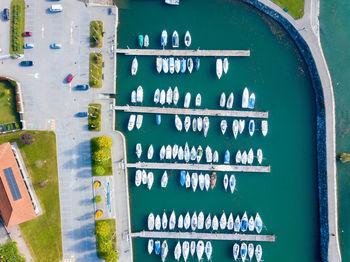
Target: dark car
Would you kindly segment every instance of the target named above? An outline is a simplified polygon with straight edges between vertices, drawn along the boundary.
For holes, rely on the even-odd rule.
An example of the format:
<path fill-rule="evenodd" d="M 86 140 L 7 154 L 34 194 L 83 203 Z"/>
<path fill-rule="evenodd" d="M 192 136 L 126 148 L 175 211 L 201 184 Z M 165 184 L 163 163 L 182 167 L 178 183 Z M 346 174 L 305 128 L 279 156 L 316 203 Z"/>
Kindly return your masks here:
<path fill-rule="evenodd" d="M 85 91 L 89 89 L 89 85 L 85 84 L 86 85 L 78 85 L 76 86 L 76 90 L 78 90 Z"/>
<path fill-rule="evenodd" d="M 74 76 L 73 74 L 69 74 L 66 79 L 67 82 L 69 83 L 73 80 Z"/>
<path fill-rule="evenodd" d="M 22 35 L 24 37 L 28 37 L 32 36 L 32 32 L 26 31 L 27 32 L 23 32 Z"/>
<path fill-rule="evenodd" d="M 29 60 L 27 61 L 21 61 L 20 64 L 22 66 L 33 66 L 33 61 Z"/>
<path fill-rule="evenodd" d="M 10 15 L 8 7 L 7 9 L 6 7 L 3 11 L 3 17 L 6 21 L 10 19 Z"/>
<path fill-rule="evenodd" d="M 79 112 L 75 115 L 78 117 L 82 117 L 80 118 L 84 117 L 87 117 L 88 115 L 88 113 L 86 112 Z"/>

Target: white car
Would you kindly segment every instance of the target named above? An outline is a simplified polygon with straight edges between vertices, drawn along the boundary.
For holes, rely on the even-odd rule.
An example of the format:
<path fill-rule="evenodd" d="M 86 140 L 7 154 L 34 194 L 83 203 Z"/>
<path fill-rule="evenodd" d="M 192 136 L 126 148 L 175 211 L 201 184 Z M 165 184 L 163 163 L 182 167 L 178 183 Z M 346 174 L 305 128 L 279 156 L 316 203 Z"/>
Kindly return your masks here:
<path fill-rule="evenodd" d="M 34 48 L 34 44 L 32 43 L 25 43 L 23 46 L 24 49 L 30 49 Z"/>
<path fill-rule="evenodd" d="M 62 45 L 57 43 L 54 43 L 50 45 L 50 48 L 53 49 L 61 49 Z"/>

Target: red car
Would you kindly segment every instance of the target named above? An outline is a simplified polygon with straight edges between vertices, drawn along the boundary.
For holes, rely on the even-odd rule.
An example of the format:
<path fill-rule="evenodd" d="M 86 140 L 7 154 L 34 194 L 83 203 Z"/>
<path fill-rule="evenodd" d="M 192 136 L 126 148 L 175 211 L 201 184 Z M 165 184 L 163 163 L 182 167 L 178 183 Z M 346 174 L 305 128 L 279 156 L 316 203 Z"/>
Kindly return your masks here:
<path fill-rule="evenodd" d="M 22 35 L 23 37 L 27 37 L 32 36 L 32 32 L 28 32 L 30 31 L 26 32 L 23 32 Z"/>
<path fill-rule="evenodd" d="M 67 82 L 69 83 L 73 80 L 74 76 L 73 74 L 69 74 L 66 79 Z"/>

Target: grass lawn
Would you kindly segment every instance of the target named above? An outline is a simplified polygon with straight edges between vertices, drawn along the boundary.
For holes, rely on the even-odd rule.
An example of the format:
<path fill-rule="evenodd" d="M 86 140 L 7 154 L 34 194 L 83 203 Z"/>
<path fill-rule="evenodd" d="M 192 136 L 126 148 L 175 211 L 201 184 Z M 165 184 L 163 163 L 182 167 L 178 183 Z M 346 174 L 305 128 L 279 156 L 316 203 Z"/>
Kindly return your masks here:
<path fill-rule="evenodd" d="M 98 167 L 102 167 L 104 170 L 103 176 L 113 175 L 112 170 L 112 160 L 110 157 L 108 160 L 97 162 L 92 159 L 92 166 L 93 176 L 100 176 L 102 175 L 97 172 Z M 91 139 L 91 154 L 92 154 L 100 149 L 96 144 L 97 137 Z M 110 152 L 110 148 L 105 150 L 109 150 Z"/>
<path fill-rule="evenodd" d="M 89 78 L 90 87 L 93 88 L 101 88 L 102 86 L 102 66 L 103 58 L 102 54 L 97 53 L 93 52 L 94 53 L 90 53 Z"/>
<path fill-rule="evenodd" d="M 24 38 L 22 35 L 25 29 L 25 1 L 23 0 L 12 0 L 11 2 L 10 15 L 10 21 L 11 19 L 10 28 L 10 54 L 23 54 L 23 50 Z"/>
<path fill-rule="evenodd" d="M 117 259 L 108 259 L 105 254 L 106 253 L 104 249 L 107 245 L 105 244 L 108 243 L 113 244 L 108 247 L 113 249 L 115 251 L 117 250 L 116 233 L 116 223 L 115 219 L 108 219 L 104 220 L 97 220 L 96 223 L 97 226 L 100 223 L 108 223 L 110 230 L 109 234 L 105 237 L 101 237 L 97 236 L 97 249 L 98 257 L 104 259 L 106 259 L 106 261 L 111 262 L 117 261 Z"/>
<path fill-rule="evenodd" d="M 5 80 L 0 80 L 0 124 L 12 123 L 15 122 L 19 121 L 19 115 L 17 112 L 15 94 L 15 89 L 9 81 Z"/>
<path fill-rule="evenodd" d="M 89 104 L 88 114 L 89 114 L 88 126 L 90 131 L 101 131 L 101 104 Z"/>
<path fill-rule="evenodd" d="M 43 214 L 35 219 L 21 224 L 20 226 L 22 234 L 33 257 L 34 261 L 53 262 L 62 260 L 62 249 L 61 226 L 59 198 L 57 163 L 56 146 L 56 138 L 54 132 L 42 131 L 23 131 L 17 133 L 2 135 L 0 137 L 0 143 L 7 142 L 17 142 L 31 179 L 37 196 L 43 210 Z M 30 145 L 24 145 L 19 141 L 22 133 L 28 133 L 32 135 L 34 139 L 34 143 Z M 41 182 L 41 189 L 38 184 Z"/>
<path fill-rule="evenodd" d="M 91 21 L 90 26 L 90 46 L 94 48 L 101 48 L 103 45 L 103 22 L 101 21 Z"/>
<path fill-rule="evenodd" d="M 296 19 L 302 18 L 304 13 L 304 0 L 272 0 L 279 5 L 283 8 L 287 8 L 289 13 Z"/>

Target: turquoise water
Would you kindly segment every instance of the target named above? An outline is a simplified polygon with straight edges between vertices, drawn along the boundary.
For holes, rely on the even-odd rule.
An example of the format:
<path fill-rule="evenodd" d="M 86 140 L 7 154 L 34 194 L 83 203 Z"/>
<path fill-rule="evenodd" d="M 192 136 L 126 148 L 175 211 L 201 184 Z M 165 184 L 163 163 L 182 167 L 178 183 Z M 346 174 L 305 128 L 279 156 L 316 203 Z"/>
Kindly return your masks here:
<path fill-rule="evenodd" d="M 215 58 L 202 58 L 200 71 L 190 74 L 158 74 L 155 69 L 155 58 L 139 57 L 139 69 L 136 77 L 130 77 L 130 67 L 133 57 L 118 55 L 117 100 L 118 105 L 130 104 L 130 93 L 140 85 L 144 88 L 144 106 L 153 106 L 153 93 L 156 88 L 166 89 L 170 86 L 178 86 L 180 93 L 180 107 L 186 92 L 191 92 L 193 99 L 198 92 L 202 94 L 202 108 L 217 109 L 221 92 L 234 92 L 235 98 L 234 109 L 239 109 L 241 96 L 245 85 L 256 94 L 256 111 L 269 111 L 269 133 L 265 138 L 258 133 L 251 137 L 246 132 L 234 140 L 231 132 L 221 135 L 219 125 L 221 118 L 210 118 L 210 128 L 206 139 L 198 133 L 176 132 L 173 116 L 164 115 L 160 126 L 155 125 L 154 115 L 145 115 L 142 128 L 128 132 L 127 125 L 129 114 L 117 112 L 116 126 L 126 135 L 128 152 L 128 162 L 132 163 L 136 162 L 135 145 L 141 141 L 144 153 L 142 160 L 146 161 L 145 154 L 150 143 L 156 148 L 154 157 L 158 162 L 159 148 L 164 145 L 176 143 L 183 146 L 187 140 L 190 146 L 208 145 L 219 151 L 221 163 L 226 148 L 235 153 L 238 149 L 245 150 L 262 148 L 264 153 L 264 165 L 271 165 L 271 174 L 235 173 L 237 180 L 237 191 L 232 195 L 224 191 L 222 184 L 223 173 L 218 172 L 218 181 L 214 190 L 207 192 L 185 190 L 179 184 L 179 172 L 171 172 L 167 189 L 161 189 L 160 182 L 162 171 L 155 171 L 155 182 L 150 192 L 143 186 L 137 188 L 134 184 L 135 170 L 129 169 L 132 232 L 146 229 L 147 216 L 150 212 L 162 214 L 164 209 L 169 216 L 173 208 L 177 215 L 195 211 L 220 215 L 224 212 L 242 215 L 246 210 L 249 216 L 259 212 L 265 224 L 263 234 L 276 234 L 276 243 L 262 243 L 264 261 L 319 261 L 319 234 L 315 144 L 315 106 L 311 83 L 305 65 L 292 41 L 278 25 L 252 8 L 237 1 L 183 1 L 179 7 L 169 7 L 158 1 L 124 1 L 119 3 L 118 47 L 123 48 L 136 48 L 138 34 L 149 34 L 151 48 L 160 48 L 160 33 L 165 28 L 170 35 L 175 28 L 182 38 L 186 30 L 190 30 L 192 37 L 191 48 L 212 49 L 251 49 L 251 56 L 247 58 L 229 58 L 230 66 L 228 74 L 217 80 L 215 73 Z M 232 241 L 213 241 L 213 252 L 212 261 L 232 261 Z M 147 239 L 133 239 L 135 261 L 160 261 L 159 257 L 147 254 Z M 168 241 L 170 248 L 167 261 L 174 261 L 173 252 L 176 241 Z"/>

